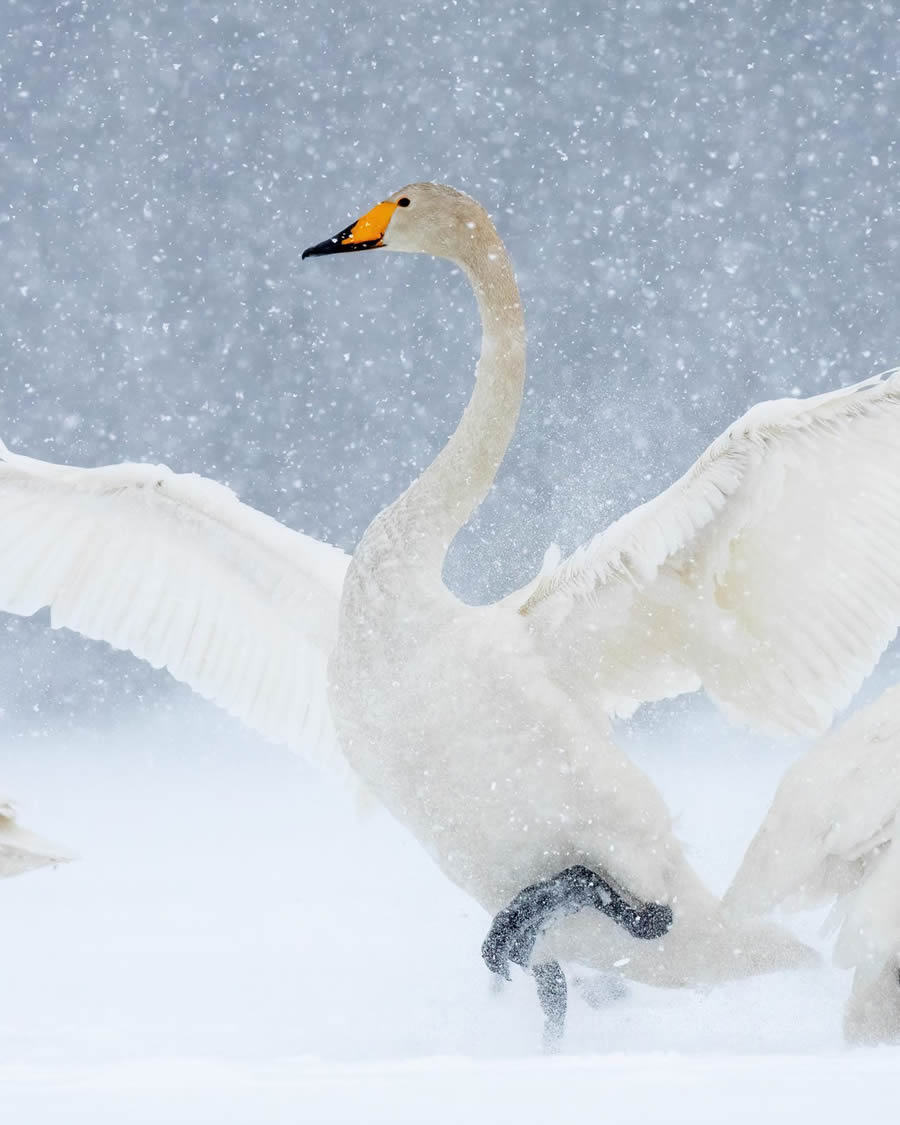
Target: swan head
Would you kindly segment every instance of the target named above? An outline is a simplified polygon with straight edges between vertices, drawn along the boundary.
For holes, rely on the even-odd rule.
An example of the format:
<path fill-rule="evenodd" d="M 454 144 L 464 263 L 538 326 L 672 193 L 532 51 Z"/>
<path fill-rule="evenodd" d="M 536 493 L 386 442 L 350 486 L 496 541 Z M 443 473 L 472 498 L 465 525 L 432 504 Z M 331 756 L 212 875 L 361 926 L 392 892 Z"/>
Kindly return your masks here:
<path fill-rule="evenodd" d="M 382 248 L 404 252 L 419 252 L 456 261 L 465 261 L 472 249 L 491 235 L 495 237 L 493 225 L 484 209 L 472 198 L 449 186 L 427 182 L 421 182 L 408 185 L 376 205 L 361 217 L 334 236 L 305 250 L 301 258 L 313 256 Z"/>

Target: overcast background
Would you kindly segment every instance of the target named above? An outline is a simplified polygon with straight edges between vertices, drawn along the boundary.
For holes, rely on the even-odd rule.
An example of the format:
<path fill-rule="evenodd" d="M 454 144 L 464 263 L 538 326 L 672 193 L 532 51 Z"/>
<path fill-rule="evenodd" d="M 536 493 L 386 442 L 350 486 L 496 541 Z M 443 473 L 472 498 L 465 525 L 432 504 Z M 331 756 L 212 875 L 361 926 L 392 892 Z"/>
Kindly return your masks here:
<path fill-rule="evenodd" d="M 82 464 L 151 459 L 227 481 L 247 500 L 297 527 L 350 549 L 376 511 L 403 489 L 446 439 L 469 392 L 477 340 L 474 305 L 462 278 L 444 263 L 378 253 L 301 263 L 299 254 L 411 179 L 441 179 L 475 194 L 493 214 L 516 264 L 528 321 L 530 377 L 521 428 L 492 496 L 453 549 L 447 579 L 467 599 L 494 596 L 530 575 L 551 538 L 570 548 L 683 470 L 731 419 L 761 397 L 825 390 L 900 362 L 897 303 L 898 24 L 890 3 L 689 2 L 501 4 L 464 0 L 406 3 L 107 0 L 19 0 L 0 12 L 0 433 L 12 447 L 36 456 Z M 158 706 L 172 687 L 131 660 L 29 622 L 12 622 L 0 658 L 0 702 L 8 714 L 50 725 L 102 715 L 124 700 Z"/>

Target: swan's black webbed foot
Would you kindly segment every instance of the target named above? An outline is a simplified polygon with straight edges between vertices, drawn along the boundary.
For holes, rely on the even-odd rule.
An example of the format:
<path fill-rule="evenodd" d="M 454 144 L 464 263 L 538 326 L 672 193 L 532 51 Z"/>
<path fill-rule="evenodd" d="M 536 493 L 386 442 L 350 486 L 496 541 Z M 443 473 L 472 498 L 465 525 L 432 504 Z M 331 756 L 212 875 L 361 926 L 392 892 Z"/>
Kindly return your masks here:
<path fill-rule="evenodd" d="M 666 904 L 644 903 L 616 885 L 610 878 L 577 864 L 548 879 L 525 888 L 514 897 L 508 906 L 495 916 L 482 947 L 482 956 L 491 971 L 510 980 L 510 961 L 528 969 L 538 937 L 553 921 L 587 907 L 595 908 L 610 917 L 636 938 L 651 939 L 662 937 L 669 929 L 673 921 L 672 909 Z M 532 967 L 539 999 L 545 1016 L 544 1049 L 549 1052 L 557 1050 L 564 1030 L 567 1006 L 567 989 L 565 976 L 558 962 L 548 961 Z"/>
<path fill-rule="evenodd" d="M 533 966 L 532 971 L 536 983 L 538 996 L 545 1018 L 543 1038 L 543 1045 L 545 1053 L 553 1053 L 558 1050 L 564 1032 L 567 1006 L 567 986 L 565 976 L 558 962 L 554 960 Z"/>
<path fill-rule="evenodd" d="M 616 885 L 610 878 L 577 864 L 548 879 L 525 888 L 514 897 L 508 906 L 496 914 L 482 947 L 482 955 L 490 970 L 509 979 L 509 965 L 512 961 L 527 969 L 537 939 L 542 931 L 555 920 L 590 906 L 610 917 L 636 938 L 653 939 L 663 936 L 671 926 L 673 915 L 668 904 L 644 903 Z"/>

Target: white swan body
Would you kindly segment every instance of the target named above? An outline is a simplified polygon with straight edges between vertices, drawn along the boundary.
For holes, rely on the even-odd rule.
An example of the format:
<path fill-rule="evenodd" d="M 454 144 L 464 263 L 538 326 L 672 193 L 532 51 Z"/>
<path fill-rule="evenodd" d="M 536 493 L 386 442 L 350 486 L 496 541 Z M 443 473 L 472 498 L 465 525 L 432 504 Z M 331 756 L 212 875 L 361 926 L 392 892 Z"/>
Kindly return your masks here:
<path fill-rule="evenodd" d="M 676 921 L 664 941 L 636 943 L 606 918 L 585 912 L 558 925 L 545 942 L 548 952 L 606 966 L 626 958 L 631 975 L 673 985 L 715 979 L 795 962 L 804 955 L 796 943 L 768 927 L 733 927 L 686 862 L 660 795 L 612 741 L 609 714 L 631 712 L 640 702 L 704 686 L 732 713 L 783 729 L 821 729 L 868 672 L 900 621 L 900 528 L 889 516 L 900 473 L 900 379 L 896 374 L 811 399 L 762 404 L 730 428 L 679 482 L 496 606 L 467 607 L 447 589 L 440 576 L 448 545 L 488 490 L 515 428 L 524 379 L 524 331 L 518 291 L 505 250 L 485 211 L 469 197 L 440 185 L 414 183 L 314 250 L 389 248 L 448 257 L 463 267 L 474 287 L 484 330 L 473 396 L 455 433 L 431 466 L 368 530 L 352 560 L 245 507 L 220 486 L 145 465 L 78 471 L 4 454 L 0 470 L 0 606 L 21 613 L 49 604 L 53 621 L 132 649 L 277 739 L 297 745 L 328 724 L 317 709 L 329 656 L 329 713 L 348 761 L 453 879 L 493 911 L 522 886 L 569 862 L 595 863 L 638 895 L 671 903 Z"/>
<path fill-rule="evenodd" d="M 18 822 L 14 804 L 0 795 L 0 878 L 10 877 L 43 867 L 70 861 L 73 857 L 61 848 L 22 827 Z"/>
<path fill-rule="evenodd" d="M 799 908 L 836 900 L 830 922 L 840 930 L 834 953 L 838 964 L 854 969 L 853 986 L 845 1014 L 845 1032 L 852 1041 L 900 1041 L 900 736 L 900 686 L 895 686 L 820 740 L 787 771 L 724 900 L 737 916 L 758 916 L 778 905 Z"/>

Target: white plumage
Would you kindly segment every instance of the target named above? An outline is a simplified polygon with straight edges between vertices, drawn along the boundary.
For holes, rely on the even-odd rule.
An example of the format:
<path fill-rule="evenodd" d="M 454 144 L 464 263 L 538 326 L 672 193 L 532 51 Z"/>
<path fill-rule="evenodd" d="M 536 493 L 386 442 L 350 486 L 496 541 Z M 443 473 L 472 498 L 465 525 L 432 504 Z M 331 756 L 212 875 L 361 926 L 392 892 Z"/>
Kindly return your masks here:
<path fill-rule="evenodd" d="M 839 932 L 834 955 L 839 965 L 855 969 L 853 986 L 845 1017 L 845 1029 L 850 1039 L 863 1041 L 900 1040 L 900 845 L 900 685 L 892 688 L 819 741 L 788 770 L 780 784 L 766 817 L 747 851 L 724 901 L 738 917 L 754 917 L 779 905 L 797 909 L 835 900 L 830 922 Z"/>
<path fill-rule="evenodd" d="M 73 857 L 58 846 L 25 829 L 18 823 L 15 807 L 9 799 L 0 796 L 0 878 L 9 877 L 42 867 L 70 861 Z"/>
<path fill-rule="evenodd" d="M 524 375 L 524 329 L 518 292 L 505 249 L 484 210 L 470 198 L 440 185 L 415 183 L 315 250 L 385 247 L 451 258 L 467 273 L 478 302 L 484 335 L 473 396 L 455 433 L 430 467 L 371 525 L 348 567 L 346 556 L 245 507 L 220 485 L 150 466 L 71 470 L 4 453 L 0 471 L 0 606 L 23 614 L 49 604 L 53 621 L 130 650 L 171 672 L 274 739 L 298 746 L 322 724 L 320 703 L 328 663 L 329 708 L 345 757 L 381 800 L 413 831 L 448 875 L 492 911 L 522 887 L 575 863 L 602 869 L 637 895 L 672 904 L 676 921 L 664 943 L 635 943 L 607 918 L 586 914 L 564 920 L 547 939 L 545 951 L 607 967 L 624 956 L 629 974 L 663 984 L 686 984 L 798 963 L 805 953 L 791 938 L 763 925 L 734 926 L 689 867 L 656 787 L 614 744 L 609 715 L 630 712 L 641 702 L 704 686 L 730 713 L 788 731 L 822 729 L 872 666 L 900 622 L 900 530 L 889 503 L 900 481 L 900 377 L 897 373 L 812 399 L 762 404 L 730 428 L 677 484 L 615 524 L 560 565 L 550 557 L 537 581 L 493 606 L 465 606 L 440 577 L 448 545 L 489 489 L 516 426 Z"/>
<path fill-rule="evenodd" d="M 900 373 L 896 372 L 813 398 L 767 402 L 755 406 L 717 439 L 678 482 L 606 529 L 540 581 L 524 607 L 544 639 L 553 669 L 582 694 L 599 690 L 609 709 L 628 715 L 638 704 L 702 686 L 730 715 L 765 729 L 801 733 L 821 732 L 848 702 L 894 635 L 900 618 L 900 517 L 896 508 L 900 478 Z"/>
<path fill-rule="evenodd" d="M 138 655 L 156 667 L 165 667 L 178 679 L 272 739 L 296 747 L 320 744 L 318 735 L 326 719 L 324 658 L 334 645 L 340 592 L 348 558 L 342 551 L 295 532 L 238 501 L 230 489 L 194 474 L 176 475 L 163 466 L 125 464 L 92 470 L 53 465 L 11 453 L 0 443 L 0 606 L 11 613 L 28 614 L 49 605 L 53 627 L 67 627 Z"/>

